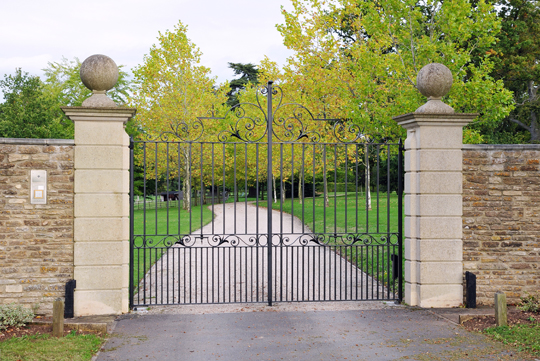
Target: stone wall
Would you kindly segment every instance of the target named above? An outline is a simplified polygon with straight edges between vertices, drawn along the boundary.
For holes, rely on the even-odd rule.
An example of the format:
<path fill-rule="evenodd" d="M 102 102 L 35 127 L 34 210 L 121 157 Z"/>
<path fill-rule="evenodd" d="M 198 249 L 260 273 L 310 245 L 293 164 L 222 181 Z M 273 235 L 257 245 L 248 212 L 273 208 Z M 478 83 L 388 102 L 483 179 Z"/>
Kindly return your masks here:
<path fill-rule="evenodd" d="M 73 140 L 13 139 L 0 138 L 0 304 L 19 303 L 29 306 L 39 305 L 38 314 L 52 314 L 52 301 L 59 297 L 64 297 L 64 288 L 66 281 L 73 278 L 73 199 L 74 179 L 73 168 L 74 144 Z M 48 180 L 47 193 L 47 204 L 41 205 L 30 204 L 30 170 L 46 170 Z"/>
<path fill-rule="evenodd" d="M 505 292 L 509 303 L 516 304 L 524 293 L 538 291 L 540 287 L 540 145 L 464 145 L 463 152 L 463 248 L 464 269 L 477 275 L 477 303 L 488 305 L 493 304 L 494 294 L 499 290 Z"/>

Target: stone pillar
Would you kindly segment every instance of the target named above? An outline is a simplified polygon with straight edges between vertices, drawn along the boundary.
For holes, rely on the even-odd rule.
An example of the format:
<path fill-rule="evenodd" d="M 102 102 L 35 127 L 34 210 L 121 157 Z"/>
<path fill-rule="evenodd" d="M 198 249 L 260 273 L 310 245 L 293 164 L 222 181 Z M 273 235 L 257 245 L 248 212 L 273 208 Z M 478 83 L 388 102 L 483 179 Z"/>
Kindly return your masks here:
<path fill-rule="evenodd" d="M 85 85 L 93 91 L 93 95 L 82 103 L 82 107 L 62 107 L 63 112 L 74 122 L 75 136 L 74 166 L 75 170 L 74 199 L 74 276 L 76 283 L 74 298 L 74 310 L 75 316 L 127 313 L 129 304 L 128 294 L 129 266 L 129 138 L 124 129 L 125 124 L 135 113 L 135 109 L 118 107 L 105 93 L 117 83 L 118 70 L 113 60 L 103 55 L 93 55 L 84 61 L 81 67 L 81 79 Z"/>
<path fill-rule="evenodd" d="M 428 98 L 428 102 L 413 113 L 395 117 L 396 122 L 407 130 L 405 145 L 405 301 L 410 306 L 431 307 L 455 307 L 463 303 L 462 222 L 462 129 L 478 114 L 455 114 L 451 107 L 443 103 L 441 99 L 450 89 L 452 82 L 452 73 L 443 64 L 429 64 L 420 70 L 417 79 L 417 86 L 421 93 Z"/>

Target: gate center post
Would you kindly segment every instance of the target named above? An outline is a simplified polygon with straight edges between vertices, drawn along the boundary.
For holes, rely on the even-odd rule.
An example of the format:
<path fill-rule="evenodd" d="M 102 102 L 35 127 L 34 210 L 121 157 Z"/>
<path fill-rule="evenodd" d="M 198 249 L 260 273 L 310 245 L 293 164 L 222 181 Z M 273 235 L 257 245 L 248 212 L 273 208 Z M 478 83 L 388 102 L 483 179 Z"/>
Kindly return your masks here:
<path fill-rule="evenodd" d="M 268 275 L 268 305 L 272 306 L 273 293 L 272 284 L 273 280 L 272 278 L 273 274 L 272 261 L 272 240 L 273 236 L 272 231 L 272 199 L 271 195 L 272 189 L 272 171 L 273 167 L 272 160 L 273 154 L 272 150 L 273 132 L 272 94 L 273 91 L 272 86 L 273 82 L 269 81 L 267 85 L 267 141 L 268 145 L 267 154 L 268 161 L 267 162 L 267 219 L 268 246 L 267 248 L 268 256 L 268 265 L 267 269 Z"/>

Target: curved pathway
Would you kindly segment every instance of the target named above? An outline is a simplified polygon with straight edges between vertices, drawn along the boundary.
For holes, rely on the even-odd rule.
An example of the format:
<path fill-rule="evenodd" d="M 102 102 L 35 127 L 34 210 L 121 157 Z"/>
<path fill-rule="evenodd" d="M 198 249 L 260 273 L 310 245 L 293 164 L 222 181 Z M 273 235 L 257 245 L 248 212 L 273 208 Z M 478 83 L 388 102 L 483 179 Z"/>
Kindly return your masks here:
<path fill-rule="evenodd" d="M 151 268 L 139 285 L 139 293 L 135 295 L 135 305 L 213 303 L 266 302 L 268 297 L 268 278 L 267 269 L 268 257 L 267 236 L 267 210 L 248 203 L 228 203 L 210 206 L 215 215 L 214 220 L 200 230 L 194 231 L 186 241 L 186 246 L 177 244 L 170 248 Z M 320 301 L 374 299 L 383 299 L 392 297 L 388 290 L 338 254 L 335 247 L 317 245 L 310 236 L 311 230 L 296 217 L 273 210 L 272 284 L 274 301 Z"/>

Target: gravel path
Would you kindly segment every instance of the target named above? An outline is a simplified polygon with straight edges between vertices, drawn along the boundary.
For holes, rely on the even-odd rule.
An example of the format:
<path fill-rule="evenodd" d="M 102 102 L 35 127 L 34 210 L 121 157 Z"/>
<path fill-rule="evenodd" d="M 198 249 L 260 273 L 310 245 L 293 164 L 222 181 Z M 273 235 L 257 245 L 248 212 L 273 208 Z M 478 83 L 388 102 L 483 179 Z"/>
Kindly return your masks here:
<path fill-rule="evenodd" d="M 139 285 L 139 293 L 135 295 L 135 305 L 170 304 L 266 302 L 268 297 L 268 277 L 267 273 L 268 253 L 266 232 L 267 228 L 267 209 L 244 203 L 227 203 L 214 206 L 215 218 L 211 223 L 191 234 L 185 245 L 174 244 L 148 272 Z M 297 217 L 273 211 L 273 245 L 272 249 L 273 285 L 273 300 L 278 302 L 351 300 L 392 298 L 392 294 L 366 274 L 337 254 L 334 247 L 320 246 L 311 240 L 310 231 Z M 279 234 L 283 234 L 280 242 Z"/>

